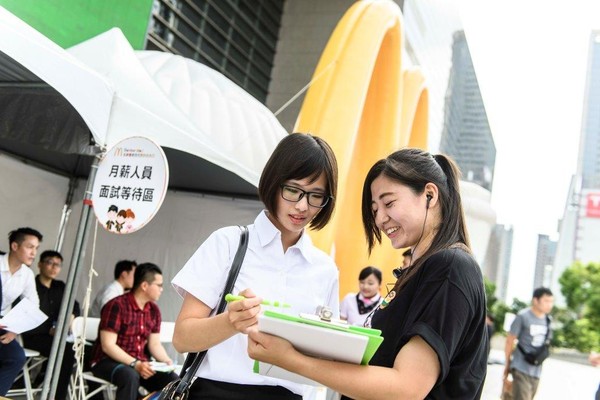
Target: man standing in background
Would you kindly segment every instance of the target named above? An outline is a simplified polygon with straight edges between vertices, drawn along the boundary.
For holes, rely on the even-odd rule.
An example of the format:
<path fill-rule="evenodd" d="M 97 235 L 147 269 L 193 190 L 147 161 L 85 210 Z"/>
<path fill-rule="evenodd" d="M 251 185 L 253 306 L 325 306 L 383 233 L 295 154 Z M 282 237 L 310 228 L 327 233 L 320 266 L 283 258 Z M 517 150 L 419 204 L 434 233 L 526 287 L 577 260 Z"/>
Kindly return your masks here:
<path fill-rule="evenodd" d="M 506 340 L 505 352 L 506 360 L 504 375 L 505 379 L 510 372 L 513 377 L 513 400 L 532 400 L 536 394 L 543 365 L 530 364 L 525 358 L 525 353 L 534 353 L 539 351 L 551 337 L 549 314 L 553 306 L 553 295 L 549 288 L 540 287 L 534 290 L 531 307 L 519 312 L 512 324 Z M 519 342 L 515 349 L 515 341 Z"/>

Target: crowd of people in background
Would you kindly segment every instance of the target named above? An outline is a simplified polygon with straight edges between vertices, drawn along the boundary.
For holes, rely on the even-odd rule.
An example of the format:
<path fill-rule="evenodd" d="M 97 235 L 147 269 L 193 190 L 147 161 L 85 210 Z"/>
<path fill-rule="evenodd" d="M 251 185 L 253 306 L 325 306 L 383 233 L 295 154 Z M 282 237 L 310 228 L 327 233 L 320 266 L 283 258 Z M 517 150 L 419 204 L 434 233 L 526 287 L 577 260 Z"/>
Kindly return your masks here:
<path fill-rule="evenodd" d="M 153 263 L 144 263 L 138 267 L 135 261 L 123 260 L 116 264 L 114 272 L 115 280 L 99 289 L 91 310 L 93 316 L 100 318 L 99 338 L 92 347 L 88 346 L 89 369 L 97 376 L 104 378 L 117 386 L 117 400 L 138 400 L 141 385 L 148 391 L 159 390 L 178 376 L 171 371 L 159 373 L 152 368 L 151 359 L 170 365 L 174 364 L 159 339 L 159 335 L 162 318 L 156 302 L 163 290 L 162 271 Z M 60 252 L 52 250 L 42 251 L 37 265 L 39 272 L 35 277 L 32 268 L 43 237 L 37 230 L 27 227 L 15 229 L 9 233 L 9 253 L 0 255 L 0 316 L 6 315 L 20 300 L 26 298 L 48 317 L 40 325 L 21 334 L 23 346 L 16 340 L 17 334 L 3 329 L 8 327 L 0 325 L 0 396 L 5 396 L 15 383 L 16 378 L 23 369 L 26 359 L 23 347 L 34 350 L 44 357 L 50 356 L 65 290 L 65 283 L 57 279 L 62 269 L 64 259 Z M 66 400 L 75 364 L 75 352 L 72 343 L 65 346 L 58 372 L 58 381 L 54 399 Z M 41 385 L 47 367 L 42 366 L 33 384 L 34 388 Z M 75 301 L 68 323 L 81 314 L 79 303 Z M 119 368 L 125 364 L 130 365 L 128 369 Z"/>

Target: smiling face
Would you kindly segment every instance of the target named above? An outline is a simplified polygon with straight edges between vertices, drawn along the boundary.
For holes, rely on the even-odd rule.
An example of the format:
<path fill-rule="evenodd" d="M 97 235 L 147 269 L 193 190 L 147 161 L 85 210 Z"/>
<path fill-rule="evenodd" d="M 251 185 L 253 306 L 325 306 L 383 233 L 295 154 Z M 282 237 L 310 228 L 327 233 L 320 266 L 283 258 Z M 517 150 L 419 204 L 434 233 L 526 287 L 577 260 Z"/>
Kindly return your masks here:
<path fill-rule="evenodd" d="M 378 294 L 380 290 L 381 284 L 377 278 L 374 274 L 371 274 L 364 279 L 359 281 L 359 289 L 361 294 L 366 298 L 371 298 L 377 294 Z"/>
<path fill-rule="evenodd" d="M 285 200 L 281 195 L 281 189 L 279 190 L 276 206 L 276 212 L 275 216 L 269 214 L 269 218 L 272 222 L 280 231 L 282 235 L 282 239 L 292 245 L 298 240 L 303 230 L 319 212 L 321 208 L 316 207 L 309 205 L 307 195 L 305 195 L 297 202 Z M 297 180 L 288 180 L 284 182 L 285 185 L 300 189 L 307 192 L 318 192 L 327 195 L 326 188 L 327 187 L 325 175 L 321 174 L 317 180 L 311 182 L 312 178 L 308 178 Z"/>
<path fill-rule="evenodd" d="M 391 179 L 384 175 L 380 175 L 371 184 L 372 203 L 371 204 L 376 226 L 390 239 L 393 247 L 397 249 L 414 246 L 418 242 L 420 237 L 423 232 L 423 223 L 425 219 L 426 203 L 426 198 L 425 194 L 415 194 L 409 187 Z"/>

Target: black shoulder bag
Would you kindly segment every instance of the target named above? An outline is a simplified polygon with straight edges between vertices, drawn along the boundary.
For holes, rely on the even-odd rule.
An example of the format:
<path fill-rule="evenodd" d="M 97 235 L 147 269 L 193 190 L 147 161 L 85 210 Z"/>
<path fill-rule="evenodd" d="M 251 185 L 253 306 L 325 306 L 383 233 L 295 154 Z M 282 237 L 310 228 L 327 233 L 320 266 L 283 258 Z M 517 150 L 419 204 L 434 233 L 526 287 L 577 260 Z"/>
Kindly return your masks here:
<path fill-rule="evenodd" d="M 524 356 L 525 361 L 530 364 L 536 366 L 540 366 L 543 362 L 550 354 L 549 347 L 550 349 L 550 342 L 549 338 L 550 330 L 550 318 L 546 315 L 547 327 L 547 331 L 546 336 L 544 342 L 540 348 L 530 353 L 524 350 L 520 343 L 517 344 L 517 347 L 521 352 Z"/>
<path fill-rule="evenodd" d="M 195 374 L 206 354 L 208 350 L 197 353 L 189 353 L 186 358 L 179 379 L 170 383 L 161 390 L 157 400 L 183 400 L 187 399 L 190 388 L 194 380 Z M 215 315 L 223 312 L 226 306 L 225 295 L 233 290 L 234 284 L 239 274 L 240 268 L 244 258 L 248 244 L 249 237 L 248 228 L 245 226 L 240 227 L 242 231 L 238 248 L 231 266 L 226 284 Z"/>

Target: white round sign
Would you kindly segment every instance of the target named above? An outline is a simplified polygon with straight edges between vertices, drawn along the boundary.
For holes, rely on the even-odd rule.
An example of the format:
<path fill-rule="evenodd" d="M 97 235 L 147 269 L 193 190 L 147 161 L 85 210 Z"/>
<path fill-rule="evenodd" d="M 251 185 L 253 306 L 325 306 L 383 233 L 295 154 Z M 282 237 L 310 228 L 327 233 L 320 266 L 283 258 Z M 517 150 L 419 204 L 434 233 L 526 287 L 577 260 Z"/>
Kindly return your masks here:
<path fill-rule="evenodd" d="M 125 234 L 135 232 L 147 224 L 154 216 L 160 207 L 165 197 L 168 185 L 169 175 L 168 164 L 162 148 L 150 139 L 142 137 L 130 137 L 119 142 L 108 152 L 100 162 L 93 185 L 92 197 L 93 207 L 97 220 L 107 231 L 118 234 Z"/>

